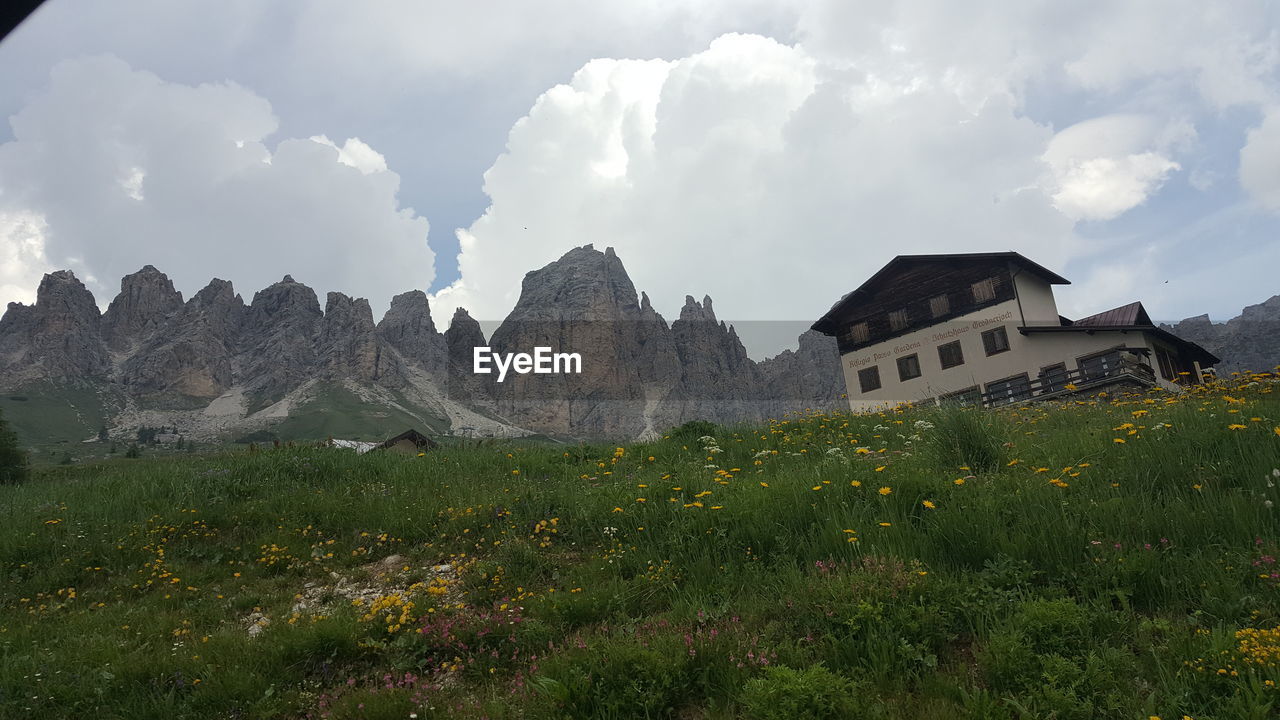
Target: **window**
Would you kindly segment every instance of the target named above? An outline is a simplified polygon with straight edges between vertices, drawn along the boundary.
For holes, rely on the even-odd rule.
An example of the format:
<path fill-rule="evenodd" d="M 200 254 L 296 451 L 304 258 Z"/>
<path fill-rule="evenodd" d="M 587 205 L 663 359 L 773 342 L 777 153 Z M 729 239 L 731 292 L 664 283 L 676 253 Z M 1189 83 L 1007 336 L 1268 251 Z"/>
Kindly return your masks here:
<path fill-rule="evenodd" d="M 903 308 L 898 310 L 892 311 L 888 314 L 888 317 L 891 330 L 898 331 L 906 328 L 909 322 L 909 317 L 907 309 Z"/>
<path fill-rule="evenodd" d="M 1010 349 L 1008 341 L 1007 333 L 1004 327 L 998 327 L 991 330 L 985 331 L 981 334 L 986 355 L 990 356 Z"/>
<path fill-rule="evenodd" d="M 1026 399 L 1031 396 L 1030 385 L 1027 373 L 986 384 L 986 393 L 992 405 L 999 405 Z"/>
<path fill-rule="evenodd" d="M 995 299 L 996 278 L 992 277 L 972 284 L 971 288 L 974 303 L 983 303 L 991 301 Z"/>
<path fill-rule="evenodd" d="M 1041 368 L 1039 374 L 1039 378 L 1043 392 L 1052 392 L 1063 389 L 1067 383 L 1067 372 L 1065 363 L 1059 363 Z"/>
<path fill-rule="evenodd" d="M 866 322 L 859 322 L 848 327 L 846 334 L 845 339 L 848 344 L 861 344 L 869 341 L 869 330 Z"/>
<path fill-rule="evenodd" d="M 879 389 L 881 384 L 877 365 L 858 371 L 858 376 L 861 392 L 866 393 Z"/>
<path fill-rule="evenodd" d="M 941 367 L 945 369 L 958 366 L 964 363 L 963 355 L 960 342 L 955 341 L 938 346 L 938 351 Z"/>
<path fill-rule="evenodd" d="M 900 380 L 904 381 L 916 378 L 921 376 L 921 370 L 917 353 L 897 359 L 897 364 Z"/>
<path fill-rule="evenodd" d="M 1107 377 L 1115 372 L 1119 366 L 1119 354 L 1113 350 L 1088 356 L 1083 356 L 1077 359 L 1077 364 L 1085 380 L 1093 380 Z"/>
<path fill-rule="evenodd" d="M 941 404 L 945 406 L 975 406 L 981 404 L 981 391 L 976 385 L 972 387 L 943 395 L 939 399 Z"/>
<path fill-rule="evenodd" d="M 929 302 L 931 314 L 932 318 L 938 318 L 947 315 L 950 311 L 950 307 L 949 298 L 945 293 L 931 298 Z"/>

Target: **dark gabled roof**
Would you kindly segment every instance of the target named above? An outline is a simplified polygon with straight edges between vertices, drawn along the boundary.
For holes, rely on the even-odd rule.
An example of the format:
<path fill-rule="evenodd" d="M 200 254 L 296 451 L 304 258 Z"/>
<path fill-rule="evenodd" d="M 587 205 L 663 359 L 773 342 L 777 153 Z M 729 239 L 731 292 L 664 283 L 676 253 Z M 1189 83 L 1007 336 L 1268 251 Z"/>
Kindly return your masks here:
<path fill-rule="evenodd" d="M 870 292 L 886 277 L 908 265 L 919 263 L 944 261 L 945 262 L 991 260 L 1002 260 L 1013 263 L 1039 276 L 1051 284 L 1071 284 L 1066 279 L 1013 251 L 1000 252 L 941 254 L 898 255 L 856 289 L 846 294 L 829 309 L 819 320 L 812 325 L 812 329 L 829 334 L 835 334 L 834 319 L 849 305 Z"/>
<path fill-rule="evenodd" d="M 386 440 L 375 447 L 373 450 L 389 448 L 404 440 L 409 440 L 420 449 L 425 448 L 429 449 L 439 446 L 435 441 L 413 429 L 409 429 L 403 433 Z"/>
<path fill-rule="evenodd" d="M 1079 327 L 1138 326 L 1150 326 L 1154 325 L 1140 302 L 1133 302 L 1126 305 L 1073 321 L 1071 325 Z"/>

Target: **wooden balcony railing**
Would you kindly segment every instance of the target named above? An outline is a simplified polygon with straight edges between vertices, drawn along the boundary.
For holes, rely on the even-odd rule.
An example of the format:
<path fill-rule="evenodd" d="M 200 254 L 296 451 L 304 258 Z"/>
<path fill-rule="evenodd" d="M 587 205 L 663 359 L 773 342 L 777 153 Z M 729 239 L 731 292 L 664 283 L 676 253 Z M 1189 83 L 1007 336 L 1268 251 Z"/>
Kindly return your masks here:
<path fill-rule="evenodd" d="M 1130 381 L 1142 386 L 1151 386 L 1157 383 L 1152 368 L 1130 352 L 1118 350 L 1079 361 L 1079 368 L 1044 374 L 1035 379 L 1024 382 L 1014 382 L 994 391 L 984 392 L 981 397 L 981 402 L 984 407 L 1004 405 L 1036 399 L 1044 399 L 1123 381 Z"/>

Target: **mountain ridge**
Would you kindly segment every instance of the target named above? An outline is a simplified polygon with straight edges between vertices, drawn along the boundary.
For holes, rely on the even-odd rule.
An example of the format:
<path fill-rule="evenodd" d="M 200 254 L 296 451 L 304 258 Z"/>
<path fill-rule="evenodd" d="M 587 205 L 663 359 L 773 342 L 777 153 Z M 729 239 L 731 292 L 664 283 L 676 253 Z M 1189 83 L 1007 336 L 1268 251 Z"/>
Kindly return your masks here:
<path fill-rule="evenodd" d="M 800 339 L 800 348 L 760 362 L 751 360 L 732 326 L 716 319 L 709 296 L 699 302 L 688 296 L 679 317 L 670 324 L 654 309 L 647 293 L 637 292 L 615 250 L 584 245 L 525 275 L 517 304 L 489 339 L 465 310 L 459 308 L 443 333 L 434 325 L 428 296 L 419 289 L 399 294 L 376 323 L 367 300 L 330 291 L 322 308 L 315 290 L 287 275 L 244 301 L 230 282 L 216 278 L 186 301 L 165 274 L 150 264 L 121 279 L 121 290 L 102 313 L 89 290 L 67 269 L 44 276 L 33 305 L 11 303 L 0 320 L 0 391 L 12 393 L 54 385 L 76 387 L 97 398 L 95 408 L 76 408 L 76 416 L 98 418 L 113 437 L 127 438 L 140 425 L 175 425 L 195 439 L 226 439 L 238 433 L 296 427 L 298 432 L 353 431 L 388 423 L 391 417 L 416 421 L 437 433 L 503 436 L 537 433 L 566 438 L 639 438 L 694 418 L 722 422 L 755 421 L 793 410 L 842 407 L 843 382 L 834 340 L 809 331 Z M 499 352 L 531 351 L 536 345 L 585 354 L 582 375 L 516 375 L 503 382 L 471 372 L 472 351 L 483 344 Z M 97 434 L 86 419 L 80 436 Z M 22 428 L 21 406 L 14 423 Z"/>

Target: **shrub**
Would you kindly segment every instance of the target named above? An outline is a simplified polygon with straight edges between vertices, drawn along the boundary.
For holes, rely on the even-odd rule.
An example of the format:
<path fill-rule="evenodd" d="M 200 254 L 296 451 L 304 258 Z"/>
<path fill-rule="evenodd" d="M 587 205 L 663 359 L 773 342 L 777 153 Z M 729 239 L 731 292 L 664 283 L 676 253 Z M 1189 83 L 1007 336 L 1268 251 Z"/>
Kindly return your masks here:
<path fill-rule="evenodd" d="M 923 449 L 937 467 L 969 467 L 974 472 L 985 472 L 997 470 L 1004 465 L 1004 426 L 992 412 L 976 408 L 943 407 L 931 416 L 933 427 L 924 436 Z"/>
<path fill-rule="evenodd" d="M 705 436 L 714 436 L 719 429 L 718 426 L 711 422 L 703 420 L 692 420 L 670 430 L 666 433 L 671 439 L 683 442 L 693 441 Z"/>
<path fill-rule="evenodd" d="M 690 690 L 683 649 L 667 638 L 667 642 L 655 642 L 647 648 L 633 639 L 602 640 L 581 652 L 568 653 L 549 659 L 541 674 L 532 680 L 531 685 L 543 696 L 554 701 L 571 717 L 659 717 L 672 715 Z"/>
<path fill-rule="evenodd" d="M 17 484 L 26 480 L 29 475 L 29 465 L 27 454 L 21 448 L 16 435 L 11 429 L 0 412 L 0 484 Z"/>
<path fill-rule="evenodd" d="M 802 670 L 781 665 L 767 668 L 762 676 L 752 679 L 745 685 L 742 700 L 747 716 L 756 720 L 790 720 L 794 718 L 848 718 L 863 717 L 857 699 L 859 688 L 855 683 L 817 664 Z"/>

